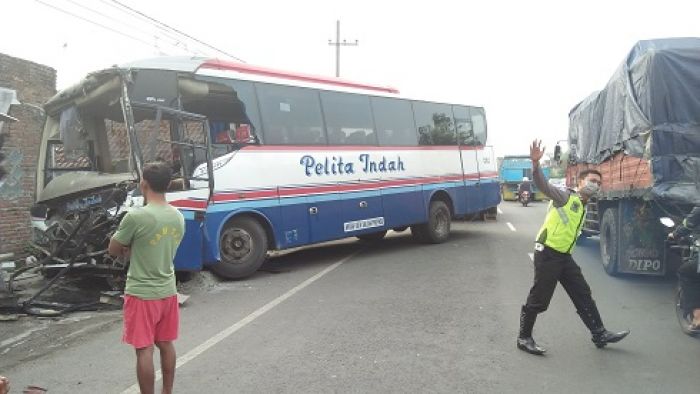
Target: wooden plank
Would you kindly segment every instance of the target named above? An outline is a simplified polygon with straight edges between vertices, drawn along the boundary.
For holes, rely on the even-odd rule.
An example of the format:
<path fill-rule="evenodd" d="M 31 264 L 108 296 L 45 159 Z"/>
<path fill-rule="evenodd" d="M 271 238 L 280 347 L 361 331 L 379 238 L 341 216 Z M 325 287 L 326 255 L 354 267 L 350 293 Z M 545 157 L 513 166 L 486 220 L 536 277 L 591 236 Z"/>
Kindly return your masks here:
<path fill-rule="evenodd" d="M 649 188 L 654 184 L 649 161 L 643 158 L 633 157 L 620 152 L 598 165 L 583 163 L 567 167 L 567 184 L 570 188 L 576 186 L 576 178 L 578 173 L 584 169 L 591 168 L 598 170 L 603 175 L 603 182 L 602 191 L 613 191 L 637 189 Z"/>

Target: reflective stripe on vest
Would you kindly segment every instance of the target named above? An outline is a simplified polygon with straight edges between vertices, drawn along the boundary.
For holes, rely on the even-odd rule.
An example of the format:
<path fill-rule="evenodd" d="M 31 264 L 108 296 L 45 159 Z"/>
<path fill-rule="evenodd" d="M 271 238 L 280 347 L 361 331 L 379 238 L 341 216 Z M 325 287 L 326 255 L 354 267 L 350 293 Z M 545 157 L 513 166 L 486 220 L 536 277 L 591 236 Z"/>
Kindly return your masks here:
<path fill-rule="evenodd" d="M 550 202 L 549 208 L 543 225 L 538 233 L 536 241 L 557 251 L 563 253 L 571 253 L 581 228 L 585 214 L 585 208 L 578 194 L 572 193 L 567 202 L 563 207 L 554 207 L 553 202 Z"/>

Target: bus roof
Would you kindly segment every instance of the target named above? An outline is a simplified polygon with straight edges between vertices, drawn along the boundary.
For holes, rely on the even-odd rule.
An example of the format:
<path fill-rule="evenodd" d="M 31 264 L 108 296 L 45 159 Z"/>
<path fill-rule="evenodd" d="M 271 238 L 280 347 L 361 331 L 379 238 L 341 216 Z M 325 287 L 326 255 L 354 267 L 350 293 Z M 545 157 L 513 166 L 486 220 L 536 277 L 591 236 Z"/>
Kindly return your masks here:
<path fill-rule="evenodd" d="M 134 61 L 90 73 L 83 80 L 76 84 L 62 89 L 44 105 L 55 109 L 75 96 L 83 95 L 86 88 L 103 82 L 117 74 L 119 69 L 138 69 L 172 71 L 190 73 L 196 76 L 225 78 L 277 84 L 351 93 L 359 93 L 374 96 L 396 98 L 415 101 L 453 105 L 457 104 L 441 100 L 433 100 L 400 95 L 398 90 L 391 87 L 360 83 L 332 77 L 316 76 L 307 74 L 283 71 L 240 63 L 210 58 L 187 56 L 163 56 Z M 469 107 L 484 109 L 478 105 L 469 105 Z"/>
<path fill-rule="evenodd" d="M 196 73 L 202 73 L 207 74 L 206 70 L 218 70 L 244 76 L 248 79 L 271 81 L 273 80 L 309 83 L 316 85 L 326 85 L 330 87 L 357 89 L 362 90 L 378 92 L 385 94 L 399 94 L 398 90 L 391 87 L 361 83 L 338 78 L 291 72 L 251 65 L 244 63 L 200 57 L 172 56 L 159 57 L 141 60 L 121 65 L 125 68 L 169 70 Z"/>

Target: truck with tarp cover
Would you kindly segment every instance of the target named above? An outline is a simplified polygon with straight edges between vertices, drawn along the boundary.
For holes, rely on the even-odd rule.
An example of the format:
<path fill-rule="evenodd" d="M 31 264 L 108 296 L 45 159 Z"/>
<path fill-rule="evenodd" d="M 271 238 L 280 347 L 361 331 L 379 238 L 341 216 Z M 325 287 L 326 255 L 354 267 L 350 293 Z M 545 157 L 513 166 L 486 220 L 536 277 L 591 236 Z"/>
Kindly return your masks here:
<path fill-rule="evenodd" d="M 603 266 L 608 274 L 628 273 L 651 275 L 662 275 L 670 271 L 676 260 L 665 246 L 666 230 L 659 223 L 659 216 L 669 216 L 679 221 L 694 206 L 700 205 L 700 38 L 670 38 L 640 41 L 634 46 L 603 89 L 589 96 L 570 111 L 570 123 L 568 140 L 570 149 L 567 170 L 567 185 L 574 185 L 578 172 L 585 168 L 595 168 L 603 175 L 603 184 L 599 198 L 590 205 L 583 229 L 584 233 L 600 235 L 600 248 Z"/>

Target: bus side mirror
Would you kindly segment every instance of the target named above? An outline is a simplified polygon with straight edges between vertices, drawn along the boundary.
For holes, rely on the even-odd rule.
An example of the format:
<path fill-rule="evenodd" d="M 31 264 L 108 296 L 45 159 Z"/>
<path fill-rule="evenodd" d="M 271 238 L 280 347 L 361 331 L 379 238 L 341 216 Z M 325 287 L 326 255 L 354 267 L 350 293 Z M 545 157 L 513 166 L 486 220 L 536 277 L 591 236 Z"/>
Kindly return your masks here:
<path fill-rule="evenodd" d="M 557 144 L 554 149 L 554 159 L 558 164 L 561 160 L 561 146 Z"/>

